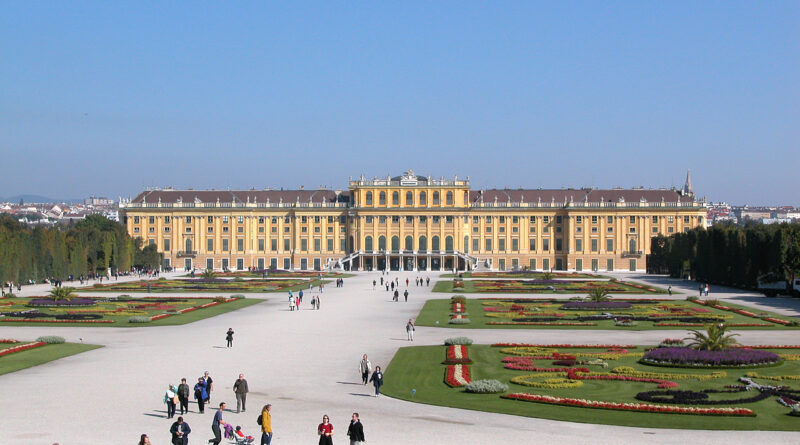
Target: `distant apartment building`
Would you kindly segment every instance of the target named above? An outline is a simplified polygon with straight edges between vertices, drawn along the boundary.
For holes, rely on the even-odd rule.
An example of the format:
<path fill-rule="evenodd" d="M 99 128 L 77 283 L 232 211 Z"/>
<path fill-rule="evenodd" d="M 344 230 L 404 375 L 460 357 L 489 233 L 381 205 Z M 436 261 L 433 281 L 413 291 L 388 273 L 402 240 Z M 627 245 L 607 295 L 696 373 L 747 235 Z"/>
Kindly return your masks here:
<path fill-rule="evenodd" d="M 104 197 L 95 197 L 93 196 L 88 198 L 84 199 L 84 205 L 105 206 L 110 206 L 114 204 L 115 200 Z"/>

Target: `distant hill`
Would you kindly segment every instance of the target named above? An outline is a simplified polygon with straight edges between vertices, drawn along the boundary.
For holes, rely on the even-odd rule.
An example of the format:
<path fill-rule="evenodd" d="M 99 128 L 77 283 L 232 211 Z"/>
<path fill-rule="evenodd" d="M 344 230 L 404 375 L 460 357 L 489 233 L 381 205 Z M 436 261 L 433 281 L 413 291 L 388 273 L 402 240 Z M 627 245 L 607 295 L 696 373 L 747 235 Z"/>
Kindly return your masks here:
<path fill-rule="evenodd" d="M 55 199 L 42 196 L 38 195 L 26 194 L 16 195 L 8 197 L 0 197 L 0 202 L 4 202 L 17 203 L 22 199 L 24 203 L 75 203 L 82 202 L 82 199 Z"/>

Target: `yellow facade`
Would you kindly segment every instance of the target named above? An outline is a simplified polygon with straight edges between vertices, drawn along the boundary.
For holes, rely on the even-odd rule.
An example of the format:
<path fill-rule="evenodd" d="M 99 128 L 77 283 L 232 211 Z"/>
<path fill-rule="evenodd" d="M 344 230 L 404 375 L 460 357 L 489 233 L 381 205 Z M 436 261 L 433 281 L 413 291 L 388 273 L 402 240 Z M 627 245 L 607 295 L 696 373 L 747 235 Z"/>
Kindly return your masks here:
<path fill-rule="evenodd" d="M 290 191 L 204 191 L 150 190 L 121 205 L 129 234 L 156 245 L 168 266 L 222 269 L 274 268 L 318 270 L 326 268 L 414 270 L 475 269 L 507 270 L 528 268 L 539 270 L 644 270 L 652 236 L 679 232 L 704 224 L 706 206 L 689 194 L 673 190 L 620 189 L 606 190 L 470 190 L 469 180 L 425 178 L 409 172 L 396 178 L 351 180 L 348 192 L 294 190 Z"/>

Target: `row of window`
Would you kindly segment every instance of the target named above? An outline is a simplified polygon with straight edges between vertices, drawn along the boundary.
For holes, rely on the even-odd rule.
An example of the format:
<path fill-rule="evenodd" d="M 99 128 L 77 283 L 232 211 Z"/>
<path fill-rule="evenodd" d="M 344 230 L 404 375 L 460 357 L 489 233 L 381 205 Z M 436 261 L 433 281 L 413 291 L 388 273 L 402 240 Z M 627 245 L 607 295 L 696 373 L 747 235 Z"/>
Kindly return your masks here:
<path fill-rule="evenodd" d="M 236 251 L 243 252 L 245 249 L 245 239 L 239 237 L 236 241 Z M 221 241 L 221 251 L 225 252 L 230 251 L 230 239 L 223 238 Z M 313 251 L 321 251 L 322 240 L 316 237 L 313 241 Z M 210 252 L 214 252 L 214 239 L 210 238 L 206 240 L 206 251 Z M 326 251 L 334 251 L 334 238 L 326 238 Z M 257 250 L 264 252 L 266 245 L 266 240 L 262 238 L 257 240 Z M 163 250 L 168 253 L 171 249 L 171 240 L 167 238 L 163 240 Z M 308 251 L 308 239 L 302 238 L 300 241 L 300 251 Z M 283 251 L 289 251 L 291 247 L 291 240 L 288 238 L 283 238 Z M 278 251 L 278 239 L 270 239 L 270 251 Z M 186 239 L 184 243 L 185 250 L 189 252 L 193 251 L 192 239 Z M 345 238 L 340 238 L 340 246 L 345 246 Z M 149 244 L 155 244 L 155 239 L 150 239 Z"/>
<path fill-rule="evenodd" d="M 333 224 L 337 218 L 333 216 L 322 217 L 317 215 L 312 217 L 306 216 L 299 216 L 301 223 L 307 223 L 313 220 L 314 223 L 320 223 L 324 217 L 329 224 Z M 226 215 L 224 216 L 207 216 L 207 223 L 213 223 L 215 218 L 221 218 L 223 224 L 229 223 L 232 218 Z M 171 216 L 162 216 L 164 224 L 171 224 Z M 267 217 L 263 216 L 258 216 L 258 224 L 265 224 Z M 155 224 L 156 220 L 156 216 L 148 216 L 148 224 Z M 277 224 L 280 217 L 274 216 L 269 217 L 272 224 Z M 235 218 L 239 224 L 243 224 L 245 216 L 240 215 Z M 141 220 L 141 216 L 133 216 L 133 220 L 134 224 L 139 224 Z M 346 222 L 346 216 L 342 215 L 338 217 L 339 222 L 343 224 Z M 292 217 L 288 216 L 283 217 L 284 223 L 290 223 Z M 185 223 L 191 223 L 193 216 L 185 216 Z"/>
<path fill-rule="evenodd" d="M 415 205 L 414 200 L 414 192 L 408 190 L 405 194 L 405 205 L 410 206 Z M 424 191 L 420 191 L 418 195 L 418 205 L 423 206 L 427 206 L 427 193 Z M 391 199 L 392 205 L 399 206 L 400 204 L 400 194 L 397 190 L 391 193 Z M 451 190 L 445 193 L 445 205 L 454 205 L 454 194 Z M 383 191 L 378 193 L 378 205 L 387 205 L 387 193 Z M 440 196 L 440 192 L 434 191 L 432 194 L 432 205 L 436 206 L 441 204 Z M 365 197 L 365 205 L 374 205 L 373 196 L 373 192 L 367 191 Z M 469 197 L 468 192 L 464 192 L 464 203 L 469 202 Z"/>

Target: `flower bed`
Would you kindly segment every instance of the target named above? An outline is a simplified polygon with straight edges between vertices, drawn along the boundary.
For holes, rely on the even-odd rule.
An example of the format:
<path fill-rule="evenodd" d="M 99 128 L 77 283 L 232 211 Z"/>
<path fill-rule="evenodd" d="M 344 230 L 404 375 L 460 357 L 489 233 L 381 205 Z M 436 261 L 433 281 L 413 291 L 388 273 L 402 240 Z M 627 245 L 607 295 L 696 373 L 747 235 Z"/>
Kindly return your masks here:
<path fill-rule="evenodd" d="M 755 349 L 734 348 L 718 351 L 710 351 L 676 347 L 658 348 L 646 352 L 640 362 L 647 364 L 660 365 L 673 365 L 695 367 L 733 366 L 735 367 L 760 366 L 778 363 L 782 360 L 777 354 L 767 351 Z"/>
<path fill-rule="evenodd" d="M 149 280 L 104 284 L 78 289 L 82 292 L 110 292 L 114 291 L 125 292 L 181 292 L 264 292 L 280 291 L 301 285 L 308 286 L 309 281 L 301 279 L 255 279 L 251 280 L 219 279 L 201 279 Z"/>
<path fill-rule="evenodd" d="M 487 322 L 486 325 L 517 325 L 546 326 L 595 326 L 598 324 L 591 322 L 567 322 L 553 321 L 551 322 Z"/>
<path fill-rule="evenodd" d="M 451 345 L 447 347 L 445 364 L 451 365 L 454 364 L 469 364 L 473 362 L 468 356 L 467 349 L 467 345 Z"/>
<path fill-rule="evenodd" d="M 114 320 L 93 319 L 72 320 L 58 319 L 40 319 L 18 318 L 0 317 L 0 322 L 10 322 L 43 323 L 91 323 L 95 324 L 102 323 L 114 323 Z"/>
<path fill-rule="evenodd" d="M 726 407 L 722 408 L 710 408 L 688 407 L 649 404 L 645 403 L 624 403 L 597 401 L 592 400 L 568 398 L 526 393 L 514 393 L 501 396 L 503 398 L 522 401 L 568 406 L 642 412 L 680 414 L 724 416 L 755 416 L 755 414 L 751 409 Z"/>
<path fill-rule="evenodd" d="M 10 347 L 5 349 L 0 350 L 0 356 L 4 356 L 10 354 L 23 351 L 28 350 L 46 345 L 46 343 L 42 342 L 31 342 L 33 343 L 28 343 Z"/>
<path fill-rule="evenodd" d="M 461 364 L 457 364 L 453 365 L 447 365 L 445 373 L 445 383 L 452 387 L 461 387 L 471 382 L 470 376 L 469 365 Z"/>
<path fill-rule="evenodd" d="M 604 344 L 593 345 L 589 344 L 540 344 L 518 343 L 497 343 L 490 345 L 494 347 L 523 347 L 546 348 L 560 348 L 564 349 L 569 348 L 576 348 L 587 349 L 591 348 L 602 349 L 634 349 L 638 347 L 635 345 L 626 345 Z"/>
<path fill-rule="evenodd" d="M 632 303 L 623 301 L 608 301 L 604 302 L 582 301 L 573 301 L 563 304 L 559 309 L 568 310 L 599 310 L 628 309 L 632 307 Z"/>
<path fill-rule="evenodd" d="M 27 306 L 32 307 L 84 307 L 97 305 L 95 299 L 85 298 L 80 298 L 76 297 L 76 298 L 57 300 L 50 298 L 34 298 L 28 301 Z"/>
<path fill-rule="evenodd" d="M 497 280 L 488 279 L 484 280 L 475 280 L 471 281 L 476 292 L 495 293 L 586 293 L 593 289 L 600 288 L 616 294 L 642 294 L 665 293 L 665 291 L 631 282 L 614 281 L 560 280 L 531 280 L 511 279 Z"/>

